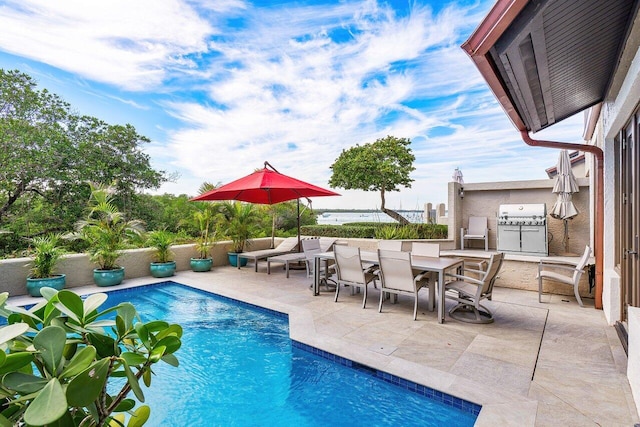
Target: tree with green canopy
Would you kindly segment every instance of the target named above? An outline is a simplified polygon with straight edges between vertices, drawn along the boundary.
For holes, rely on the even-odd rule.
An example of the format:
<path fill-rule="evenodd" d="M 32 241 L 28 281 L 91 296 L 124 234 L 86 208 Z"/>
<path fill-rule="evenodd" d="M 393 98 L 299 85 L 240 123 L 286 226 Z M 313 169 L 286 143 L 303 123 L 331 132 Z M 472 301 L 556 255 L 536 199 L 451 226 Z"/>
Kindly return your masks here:
<path fill-rule="evenodd" d="M 408 220 L 394 210 L 388 209 L 385 205 L 387 192 L 398 191 L 400 186 L 410 188 L 413 181 L 409 175 L 415 168 L 413 164 L 415 158 L 410 147 L 411 141 L 407 138 L 397 138 L 393 136 L 378 139 L 374 142 L 356 146 L 342 151 L 331 167 L 332 173 L 329 184 L 332 188 L 357 189 L 368 191 L 379 191 L 381 196 L 381 211 L 385 213 L 402 224 L 409 224 Z"/>
<path fill-rule="evenodd" d="M 137 190 L 158 187 L 167 180 L 165 172 L 154 170 L 150 164 L 150 157 L 139 148 L 144 143 L 148 143 L 149 139 L 138 134 L 132 125 L 110 125 L 97 118 L 75 114 L 70 105 L 46 89 L 38 89 L 35 81 L 28 75 L 17 70 L 8 72 L 0 68 L 0 228 L 6 228 L 18 235 L 31 234 L 41 234 L 51 231 L 68 231 L 81 214 L 90 190 L 86 182 L 108 183 L 116 182 L 119 200 L 131 201 Z M 28 225 L 29 234 L 25 229 L 14 229 L 26 215 L 32 215 L 38 225 Z M 128 212 L 128 207 L 122 206 L 123 211 Z"/>

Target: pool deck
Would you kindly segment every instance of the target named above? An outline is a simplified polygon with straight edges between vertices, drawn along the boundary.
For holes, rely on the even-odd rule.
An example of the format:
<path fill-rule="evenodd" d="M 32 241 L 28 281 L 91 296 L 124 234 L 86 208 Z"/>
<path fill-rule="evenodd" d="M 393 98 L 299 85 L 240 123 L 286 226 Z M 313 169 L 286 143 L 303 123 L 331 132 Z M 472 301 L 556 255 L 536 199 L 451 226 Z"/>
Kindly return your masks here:
<path fill-rule="evenodd" d="M 627 358 L 613 327 L 607 325 L 602 311 L 593 309 L 593 300 L 585 299 L 586 308 L 580 308 L 574 299 L 566 296 L 546 295 L 543 303 L 538 303 L 536 292 L 495 287 L 493 301 L 486 302 L 495 314 L 495 322 L 486 326 L 459 322 L 447 317 L 444 324 L 437 324 L 436 313 L 427 311 L 426 294 L 421 295 L 417 322 L 412 320 L 413 302 L 402 295 L 396 305 L 385 301 L 382 314 L 377 311 L 379 292 L 371 287 L 366 309 L 361 309 L 362 295 L 342 291 L 338 303 L 333 302 L 334 292 L 325 292 L 313 297 L 305 271 L 291 270 L 289 280 L 277 265 L 270 274 L 266 275 L 266 264 L 261 264 L 256 274 L 251 268 L 216 267 L 208 273 L 179 272 L 169 280 L 289 314 L 291 337 L 298 341 L 473 402 L 483 405 L 476 426 L 632 426 L 640 421 L 626 376 Z M 148 278 L 128 279 L 122 285 L 106 289 L 92 286 L 72 289 L 80 293 L 118 289 L 168 280 Z M 10 300 L 12 304 L 33 303 L 35 298 L 17 297 Z"/>

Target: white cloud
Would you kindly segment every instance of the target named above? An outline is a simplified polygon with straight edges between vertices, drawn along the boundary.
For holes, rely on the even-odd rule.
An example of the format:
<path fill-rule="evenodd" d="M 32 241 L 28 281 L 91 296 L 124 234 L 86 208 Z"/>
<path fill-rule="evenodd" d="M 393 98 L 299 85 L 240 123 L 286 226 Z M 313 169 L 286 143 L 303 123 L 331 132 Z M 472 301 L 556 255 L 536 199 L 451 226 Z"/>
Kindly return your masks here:
<path fill-rule="evenodd" d="M 80 75 L 85 78 L 132 90 L 156 87 L 175 70 L 188 69 L 196 66 L 187 55 L 206 51 L 206 39 L 214 30 L 209 23 L 202 18 L 186 3 L 176 0 L 139 0 L 132 2 L 124 0 L 100 1 L 66 0 L 55 1 L 37 0 L 8 0 L 5 4 L 0 15 L 0 27 L 3 35 L 0 39 L 0 48 L 7 52 L 27 57 Z"/>
<path fill-rule="evenodd" d="M 167 116 L 154 117 L 156 127 L 166 132 L 166 140 L 154 142 L 147 150 L 158 168 L 181 172 L 180 181 L 163 186 L 161 191 L 194 194 L 202 181 L 227 182 L 253 171 L 267 160 L 282 172 L 327 187 L 331 165 L 343 149 L 389 135 L 412 138 L 416 158 L 413 187 L 387 195 L 388 206 L 413 209 L 427 202 L 446 202 L 447 185 L 456 166 L 461 168 L 467 182 L 545 178 L 544 169 L 555 164 L 556 151 L 526 147 L 460 45 L 490 9 L 492 0 L 463 6 L 454 2 L 438 10 L 417 2 L 406 3 L 409 10 L 399 14 L 384 3 L 371 0 L 313 4 L 281 2 L 259 6 L 240 0 L 214 1 L 82 1 L 8 0 L 0 10 L 0 50 L 39 61 L 73 74 L 80 89 L 105 98 L 104 91 L 83 87 L 94 81 L 112 85 L 119 93 L 107 95 L 123 105 L 153 115 L 159 102 Z M 316 199 L 315 206 L 372 208 L 380 206 L 379 194 L 336 189 L 345 196 Z M 547 138 L 577 142 L 582 130 L 579 119 L 552 127 Z M 145 106 L 140 96 L 148 93 L 153 109 Z"/>

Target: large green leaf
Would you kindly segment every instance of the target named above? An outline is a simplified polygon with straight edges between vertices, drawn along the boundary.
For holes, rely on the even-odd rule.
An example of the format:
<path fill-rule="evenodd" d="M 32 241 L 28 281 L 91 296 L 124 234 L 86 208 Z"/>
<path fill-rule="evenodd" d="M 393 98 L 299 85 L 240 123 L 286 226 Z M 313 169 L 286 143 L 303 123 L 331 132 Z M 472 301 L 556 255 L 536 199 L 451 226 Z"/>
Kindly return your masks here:
<path fill-rule="evenodd" d="M 149 358 L 152 363 L 156 363 L 157 362 L 162 358 L 166 351 L 167 350 L 166 346 L 155 346 L 152 350 Z"/>
<path fill-rule="evenodd" d="M 19 372 L 10 372 L 2 378 L 2 385 L 10 390 L 14 390 L 21 394 L 26 394 L 36 392 L 42 389 L 48 384 L 48 380 L 43 378 L 32 375 Z"/>
<path fill-rule="evenodd" d="M 136 323 L 135 328 L 139 338 L 147 349 L 151 349 L 151 345 L 149 339 L 149 332 L 145 325 L 140 323 Z"/>
<path fill-rule="evenodd" d="M 29 352 L 18 352 L 20 353 L 7 354 L 4 364 L 0 368 L 0 376 L 1 376 L 9 372 L 17 371 L 24 367 L 29 365 L 33 360 L 33 354 Z"/>
<path fill-rule="evenodd" d="M 113 412 L 122 412 L 129 411 L 134 408 L 136 403 L 134 399 L 126 398 L 128 399 L 123 399 L 116 407 Z"/>
<path fill-rule="evenodd" d="M 87 346 L 76 353 L 67 366 L 60 375 L 64 378 L 72 377 L 78 374 L 83 371 L 91 365 L 95 359 L 97 353 L 95 347 L 91 346 Z"/>
<path fill-rule="evenodd" d="M 127 329 L 131 329 L 133 326 L 133 321 L 137 314 L 135 307 L 130 303 L 120 303 L 117 310 L 118 315 L 120 315 L 124 321 L 125 325 Z"/>
<path fill-rule="evenodd" d="M 169 327 L 169 325 L 166 321 L 154 320 L 156 321 L 152 321 L 145 323 L 145 326 L 149 332 L 156 332 L 161 331 Z"/>
<path fill-rule="evenodd" d="M 66 338 L 65 330 L 58 326 L 48 326 L 43 329 L 34 337 L 33 344 L 36 350 L 38 350 L 49 373 L 54 374 L 59 364 L 63 354 Z"/>
<path fill-rule="evenodd" d="M 123 365 L 127 378 L 129 384 L 136 397 L 140 402 L 144 402 L 144 395 L 140 386 L 138 380 L 134 374 L 131 370 L 129 366 L 125 361 Z"/>
<path fill-rule="evenodd" d="M 175 336 L 167 336 L 159 341 L 154 347 L 162 346 L 167 347 L 163 354 L 172 354 L 180 348 L 181 344 L 180 339 Z"/>
<path fill-rule="evenodd" d="M 96 349 L 98 354 L 101 358 L 104 357 L 115 356 L 115 340 L 111 337 L 95 333 L 90 333 L 87 337 L 89 341 Z"/>
<path fill-rule="evenodd" d="M 150 415 L 150 409 L 147 405 L 143 405 L 138 408 L 132 415 L 126 427 L 140 427 L 144 425 L 148 419 Z"/>
<path fill-rule="evenodd" d="M 0 328 L 0 344 L 7 342 L 21 335 L 26 332 L 29 328 L 28 324 L 22 323 L 17 323 L 9 325 Z"/>
<path fill-rule="evenodd" d="M 139 365 L 143 364 L 147 361 L 147 357 L 143 355 L 138 353 L 128 352 L 124 352 L 119 356 L 121 357 L 126 361 L 128 365 L 132 366 L 133 365 Z"/>
<path fill-rule="evenodd" d="M 183 333 L 183 330 L 181 326 L 177 324 L 171 324 L 165 329 L 160 331 L 156 336 L 156 338 L 160 340 L 161 339 L 167 336 L 173 335 L 174 336 L 178 336 L 176 337 L 181 338 Z"/>
<path fill-rule="evenodd" d="M 66 392 L 67 399 L 70 405 L 80 407 L 84 407 L 89 405 L 97 399 L 108 377 L 109 359 L 105 358 L 100 360 L 73 378 L 69 383 Z"/>
<path fill-rule="evenodd" d="M 84 307 L 82 299 L 78 295 L 73 292 L 65 290 L 60 290 L 58 296 L 59 304 L 55 304 L 58 309 L 76 321 L 81 323 L 81 320 L 84 316 Z"/>
<path fill-rule="evenodd" d="M 179 366 L 179 362 L 175 355 L 171 354 L 166 354 L 162 356 L 161 360 L 168 364 L 172 366 L 177 367 Z"/>
<path fill-rule="evenodd" d="M 25 412 L 24 417 L 25 422 L 34 426 L 40 426 L 51 423 L 62 417 L 68 409 L 67 401 L 61 385 L 57 378 L 52 378 L 31 403 Z"/>
<path fill-rule="evenodd" d="M 0 427 L 14 427 L 15 425 L 15 424 L 11 422 L 1 414 L 0 415 Z"/>
<path fill-rule="evenodd" d="M 83 317 L 85 318 L 94 311 L 98 309 L 108 298 L 107 294 L 103 293 L 97 293 L 91 295 L 85 299 L 84 304 L 84 310 L 83 308 L 84 313 Z"/>

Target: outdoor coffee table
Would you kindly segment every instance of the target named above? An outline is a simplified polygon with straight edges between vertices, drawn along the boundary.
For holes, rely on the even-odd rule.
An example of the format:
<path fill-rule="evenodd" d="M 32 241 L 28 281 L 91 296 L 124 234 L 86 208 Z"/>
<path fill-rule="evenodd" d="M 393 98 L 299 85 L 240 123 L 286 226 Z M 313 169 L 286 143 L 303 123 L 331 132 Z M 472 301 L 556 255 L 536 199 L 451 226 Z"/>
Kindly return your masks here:
<path fill-rule="evenodd" d="M 267 257 L 267 274 L 270 274 L 270 262 L 285 263 L 286 278 L 289 278 L 290 263 L 295 263 L 305 261 L 305 254 L 301 252 L 302 253 L 289 253 L 275 256 Z"/>

